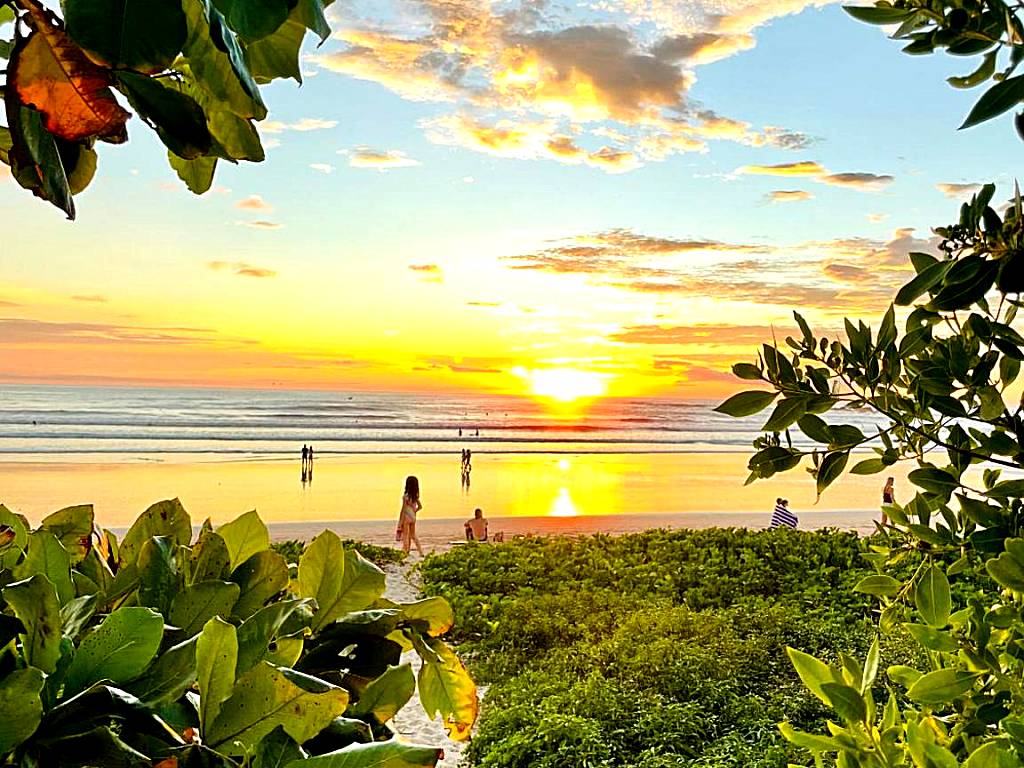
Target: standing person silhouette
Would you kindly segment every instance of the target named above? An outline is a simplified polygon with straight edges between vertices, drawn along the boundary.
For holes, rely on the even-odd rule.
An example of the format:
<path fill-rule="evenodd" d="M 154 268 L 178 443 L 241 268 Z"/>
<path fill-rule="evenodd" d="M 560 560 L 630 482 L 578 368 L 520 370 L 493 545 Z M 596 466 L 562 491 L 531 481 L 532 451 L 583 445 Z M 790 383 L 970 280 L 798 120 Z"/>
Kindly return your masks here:
<path fill-rule="evenodd" d="M 890 505 L 895 503 L 894 490 L 894 477 L 888 477 L 882 491 L 882 500 L 883 508 L 881 522 L 883 526 L 887 524 L 888 520 L 886 512 L 884 510 L 884 505 Z"/>
<path fill-rule="evenodd" d="M 308 459 L 307 472 L 311 480 L 312 479 L 314 456 L 313 451 L 313 447 L 311 444 L 308 449 Z"/>
<path fill-rule="evenodd" d="M 422 508 L 418 478 L 414 476 L 407 476 L 405 484 L 405 489 L 403 495 L 398 528 L 401 534 L 403 550 L 407 555 L 410 550 L 410 545 L 414 543 L 420 556 L 424 555 L 421 545 L 416 534 L 416 524 L 417 514 Z"/>

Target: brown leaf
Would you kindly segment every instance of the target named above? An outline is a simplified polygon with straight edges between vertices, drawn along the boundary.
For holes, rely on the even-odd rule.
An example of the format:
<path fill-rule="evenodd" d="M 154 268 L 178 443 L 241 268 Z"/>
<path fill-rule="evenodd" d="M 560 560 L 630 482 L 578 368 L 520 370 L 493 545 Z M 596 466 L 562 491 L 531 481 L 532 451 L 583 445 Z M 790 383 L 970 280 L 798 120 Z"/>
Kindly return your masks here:
<path fill-rule="evenodd" d="M 32 0 L 24 0 L 23 4 L 28 8 L 34 30 L 23 44 L 16 47 L 11 63 L 10 81 L 23 104 L 34 106 L 43 114 L 46 130 L 69 141 L 76 141 L 93 136 L 118 142 L 127 139 L 124 124 L 131 115 L 118 104 L 110 87 L 111 77 L 109 71 L 94 64 L 52 19 L 52 14 Z"/>

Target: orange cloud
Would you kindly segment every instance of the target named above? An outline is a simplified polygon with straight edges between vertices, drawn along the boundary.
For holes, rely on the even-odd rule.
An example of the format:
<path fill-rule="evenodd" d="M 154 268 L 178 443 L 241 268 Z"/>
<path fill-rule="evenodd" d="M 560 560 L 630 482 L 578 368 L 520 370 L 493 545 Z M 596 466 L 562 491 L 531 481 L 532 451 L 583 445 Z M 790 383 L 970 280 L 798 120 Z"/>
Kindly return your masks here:
<path fill-rule="evenodd" d="M 265 212 L 272 212 L 274 207 L 267 203 L 260 195 L 254 194 L 235 202 L 234 206 L 236 209 L 243 210 Z"/>
<path fill-rule="evenodd" d="M 976 193 L 982 188 L 982 185 L 977 183 L 937 183 L 936 188 L 946 196 L 955 199 L 960 199 Z"/>
<path fill-rule="evenodd" d="M 770 192 L 766 195 L 766 199 L 770 202 L 795 202 L 813 199 L 814 197 L 811 193 L 803 190 L 776 190 Z"/>
<path fill-rule="evenodd" d="M 274 277 L 277 273 L 273 270 L 264 268 L 256 267 L 244 262 L 211 261 L 207 263 L 208 268 L 215 271 L 229 271 L 234 274 L 240 276 L 263 278 Z"/>
<path fill-rule="evenodd" d="M 809 161 L 796 162 L 771 165 L 746 165 L 738 168 L 736 172 L 740 174 L 754 175 L 818 177 L 829 172 L 817 162 Z"/>
<path fill-rule="evenodd" d="M 811 178 L 820 183 L 857 189 L 863 191 L 877 191 L 894 181 L 896 177 L 864 172 L 853 172 L 833 173 L 813 160 L 773 165 L 750 165 L 742 166 L 736 170 L 737 174 Z"/>
<path fill-rule="evenodd" d="M 377 150 L 365 146 L 347 150 L 340 150 L 338 154 L 346 154 L 349 158 L 349 166 L 359 168 L 373 168 L 383 170 L 398 168 L 420 166 L 419 161 L 408 157 L 402 152 L 397 150 Z"/>

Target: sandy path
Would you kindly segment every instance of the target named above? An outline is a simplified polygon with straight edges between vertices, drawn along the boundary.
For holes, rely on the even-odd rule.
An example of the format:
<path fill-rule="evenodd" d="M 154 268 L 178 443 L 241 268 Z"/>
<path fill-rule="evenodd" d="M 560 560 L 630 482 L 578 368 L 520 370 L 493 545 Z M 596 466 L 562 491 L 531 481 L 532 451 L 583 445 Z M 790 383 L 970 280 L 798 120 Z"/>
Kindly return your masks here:
<path fill-rule="evenodd" d="M 437 768 L 457 768 L 461 763 L 468 742 L 458 742 L 448 739 L 439 719 L 432 721 L 428 719 L 416 693 L 410 701 L 395 717 L 393 723 L 398 734 L 408 741 L 424 744 L 442 746 L 444 750 L 444 758 L 437 763 Z M 422 598 L 417 574 L 409 563 L 402 565 L 389 565 L 385 567 L 386 581 L 385 597 L 396 602 L 411 602 Z M 401 661 L 411 663 L 414 671 L 417 675 L 422 662 L 415 650 L 404 653 Z M 478 696 L 483 697 L 485 691 L 478 687 Z"/>

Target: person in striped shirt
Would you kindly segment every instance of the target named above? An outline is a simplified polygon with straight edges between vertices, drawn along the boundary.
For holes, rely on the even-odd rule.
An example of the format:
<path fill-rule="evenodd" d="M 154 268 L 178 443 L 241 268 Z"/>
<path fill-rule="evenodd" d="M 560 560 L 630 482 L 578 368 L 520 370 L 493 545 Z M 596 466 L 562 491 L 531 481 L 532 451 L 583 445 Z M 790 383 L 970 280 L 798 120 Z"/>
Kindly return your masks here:
<path fill-rule="evenodd" d="M 798 523 L 798 518 L 788 508 L 788 500 L 777 498 L 775 507 L 770 522 L 770 528 L 775 528 L 783 526 L 795 529 Z"/>

